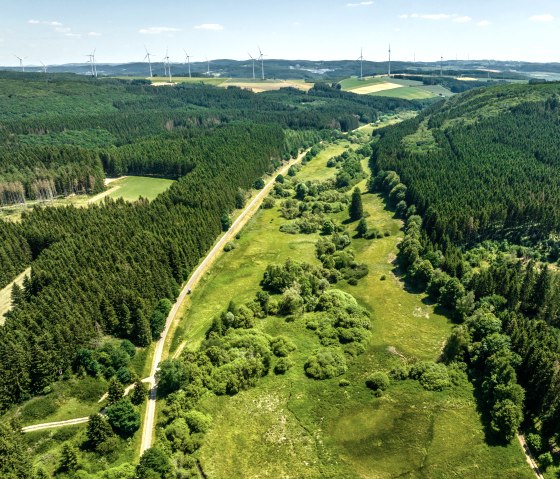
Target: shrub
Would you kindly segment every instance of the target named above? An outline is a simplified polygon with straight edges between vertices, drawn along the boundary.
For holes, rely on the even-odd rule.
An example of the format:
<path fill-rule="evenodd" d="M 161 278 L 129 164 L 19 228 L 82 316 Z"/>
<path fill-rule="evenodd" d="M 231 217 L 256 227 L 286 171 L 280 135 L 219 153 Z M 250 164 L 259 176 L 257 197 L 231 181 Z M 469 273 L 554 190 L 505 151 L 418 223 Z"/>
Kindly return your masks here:
<path fill-rule="evenodd" d="M 348 387 L 350 385 L 350 381 L 345 378 L 344 378 L 339 381 L 339 386 L 342 387 Z"/>
<path fill-rule="evenodd" d="M 185 419 L 191 431 L 195 433 L 206 433 L 211 426 L 212 420 L 211 416 L 205 414 L 196 410 L 189 410 L 184 416 Z"/>
<path fill-rule="evenodd" d="M 451 383 L 447 369 L 445 365 L 440 363 L 435 363 L 427 361 L 414 363 L 410 369 L 409 375 L 411 379 L 417 379 L 426 390 L 433 391 L 440 391 L 447 387 L 451 386 Z"/>
<path fill-rule="evenodd" d="M 404 380 L 408 378 L 409 374 L 409 370 L 404 365 L 400 365 L 395 367 L 389 372 L 389 376 L 393 379 L 398 380 Z"/>
<path fill-rule="evenodd" d="M 305 373 L 310 377 L 316 379 L 327 379 L 342 375 L 347 371 L 346 359 L 343 353 L 339 349 L 333 348 L 326 348 L 314 352 L 307 360 L 304 366 Z"/>
<path fill-rule="evenodd" d="M 546 452 L 538 456 L 537 460 L 541 468 L 546 471 L 547 468 L 553 464 L 553 458 L 550 452 Z"/>
<path fill-rule="evenodd" d="M 386 373 L 378 371 L 374 373 L 366 379 L 366 386 L 371 389 L 375 391 L 381 390 L 381 391 L 385 390 L 389 387 L 390 383 L 389 378 Z"/>
<path fill-rule="evenodd" d="M 284 357 L 288 356 L 288 354 L 296 349 L 294 344 L 286 338 L 280 336 L 275 338 L 271 342 L 271 348 L 274 355 L 278 357 Z"/>
<path fill-rule="evenodd" d="M 236 248 L 236 244 L 234 242 L 230 241 L 225 244 L 224 249 L 223 247 L 224 252 L 229 252 L 235 249 Z"/>
<path fill-rule="evenodd" d="M 542 450 L 542 439 L 540 435 L 535 433 L 529 433 L 526 437 L 526 441 L 528 445 L 535 455 L 538 455 Z"/>
<path fill-rule="evenodd" d="M 280 357 L 277 362 L 274 368 L 274 371 L 276 375 L 284 374 L 293 366 L 293 362 L 288 358 L 284 357 Z"/>

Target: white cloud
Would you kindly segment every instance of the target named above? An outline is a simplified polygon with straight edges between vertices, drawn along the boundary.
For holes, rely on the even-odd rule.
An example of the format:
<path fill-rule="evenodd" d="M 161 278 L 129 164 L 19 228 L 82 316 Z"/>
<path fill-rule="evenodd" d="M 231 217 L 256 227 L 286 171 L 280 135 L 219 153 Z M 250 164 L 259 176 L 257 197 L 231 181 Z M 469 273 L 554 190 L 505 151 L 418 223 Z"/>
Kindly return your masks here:
<path fill-rule="evenodd" d="M 204 24 L 196 25 L 194 28 L 198 30 L 202 30 L 219 31 L 224 30 L 224 26 L 220 24 L 212 23 L 206 23 L 208 24 Z"/>
<path fill-rule="evenodd" d="M 101 36 L 101 33 L 95 32 L 96 31 L 91 31 L 90 33 L 89 31 L 87 35 L 90 36 L 98 37 Z"/>
<path fill-rule="evenodd" d="M 452 18 L 452 15 L 448 14 L 441 13 L 435 14 L 421 14 L 414 13 L 410 14 L 403 14 L 398 17 L 404 19 L 416 19 L 433 20 L 437 21 L 444 20 L 448 20 Z"/>
<path fill-rule="evenodd" d="M 482 20 L 477 23 L 477 26 L 481 28 L 489 27 L 491 24 L 491 22 L 487 20 Z"/>
<path fill-rule="evenodd" d="M 374 2 L 372 1 L 360 1 L 362 2 L 354 3 L 347 3 L 346 5 L 347 7 L 366 6 L 373 5 Z"/>
<path fill-rule="evenodd" d="M 73 33 L 65 33 L 65 36 L 75 38 L 81 38 L 81 34 Z"/>
<path fill-rule="evenodd" d="M 47 21 L 41 20 L 32 19 L 28 20 L 29 25 L 30 24 L 38 24 L 56 27 L 59 27 L 63 25 L 61 22 L 55 21 Z"/>
<path fill-rule="evenodd" d="M 168 27 L 147 27 L 149 28 L 144 28 L 139 30 L 139 33 L 144 34 L 155 34 L 170 33 L 182 31 L 178 28 Z"/>
<path fill-rule="evenodd" d="M 538 14 L 540 15 L 535 15 L 529 18 L 530 21 L 539 22 L 550 22 L 555 20 L 554 16 L 550 14 Z"/>
<path fill-rule="evenodd" d="M 459 16 L 454 18 L 453 17 L 453 22 L 460 23 L 467 23 L 471 21 L 472 19 L 471 17 L 467 16 Z"/>

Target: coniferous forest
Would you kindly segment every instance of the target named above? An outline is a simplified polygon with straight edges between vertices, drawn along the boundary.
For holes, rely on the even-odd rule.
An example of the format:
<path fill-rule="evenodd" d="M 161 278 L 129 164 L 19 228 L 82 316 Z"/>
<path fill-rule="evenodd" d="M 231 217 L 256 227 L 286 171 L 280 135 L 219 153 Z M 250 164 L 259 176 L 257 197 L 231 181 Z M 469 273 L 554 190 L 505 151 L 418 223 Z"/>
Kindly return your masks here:
<path fill-rule="evenodd" d="M 142 81 L 98 80 L 70 75 L 17 75 L 2 72 L 0 79 L 0 202 L 7 204 L 80 192 L 93 193 L 103 190 L 104 175 L 153 175 L 179 179 L 170 189 L 151 202 L 143 199 L 134 203 L 110 200 L 88 208 L 63 207 L 35 209 L 22 215 L 21 223 L 1 223 L 0 282 L 3 287 L 27 266 L 31 266 L 31 275 L 21 288 L 14 288 L 13 307 L 0 331 L 0 410 L 44 390 L 53 381 L 76 366 L 76 353 L 107 334 L 129 340 L 138 346 L 146 346 L 159 335 L 153 312 L 162 299 L 174 300 L 183 281 L 212 244 L 222 227 L 221 218 L 235 208 L 238 191 L 250 189 L 257 179 L 300 150 L 338 130 L 348 130 L 384 114 L 406 109 L 419 109 L 419 105 L 403 100 L 355 96 L 321 84 L 307 93 L 290 89 L 258 95 L 236 88 L 221 89 L 202 85 L 187 85 L 174 88 L 155 88 Z"/>
<path fill-rule="evenodd" d="M 479 406 L 490 437 L 498 441 L 511 441 L 519 429 L 526 431 L 530 448 L 545 468 L 560 439 L 560 377 L 556 361 L 560 350 L 560 290 L 558 230 L 560 226 L 559 165 L 559 84 L 513 85 L 474 90 L 429 108 L 412 120 L 382 130 L 376 138 L 371 164 L 376 174 L 370 182 L 370 190 L 383 193 L 406 223 L 404 240 L 400 246 L 399 264 L 406 272 L 410 287 L 428 293 L 457 323 L 442 353 L 441 361 L 466 363 L 470 377 L 477 390 Z"/>

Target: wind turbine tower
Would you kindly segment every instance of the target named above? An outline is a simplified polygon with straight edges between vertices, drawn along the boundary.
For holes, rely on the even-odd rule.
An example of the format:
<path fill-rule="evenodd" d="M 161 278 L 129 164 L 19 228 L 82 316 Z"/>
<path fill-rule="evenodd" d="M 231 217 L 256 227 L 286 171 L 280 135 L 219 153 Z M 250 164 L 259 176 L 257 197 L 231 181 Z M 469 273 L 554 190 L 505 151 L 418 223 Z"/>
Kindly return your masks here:
<path fill-rule="evenodd" d="M 261 62 L 261 66 L 262 78 L 263 82 L 265 80 L 264 67 L 264 55 L 259 47 L 259 59 Z"/>
<path fill-rule="evenodd" d="M 166 54 L 164 58 L 164 68 L 166 76 L 170 77 L 169 78 L 169 82 L 171 83 L 171 71 L 170 58 L 168 54 L 168 50 L 166 50 Z"/>
<path fill-rule="evenodd" d="M 206 58 L 207 66 L 207 76 L 210 76 L 210 61 L 207 56 Z"/>
<path fill-rule="evenodd" d="M 89 62 L 91 65 L 91 76 L 97 78 L 97 74 L 95 60 L 95 55 L 96 49 L 94 49 L 94 50 L 91 54 L 85 55 L 90 58 Z"/>
<path fill-rule="evenodd" d="M 151 63 L 151 55 L 153 55 L 149 53 L 146 47 L 145 48 L 146 52 L 146 56 L 144 58 L 145 61 L 147 59 L 149 64 L 149 68 L 150 78 L 154 77 L 153 76 L 152 68 Z"/>
<path fill-rule="evenodd" d="M 389 42 L 388 57 L 388 75 L 390 78 L 391 74 L 391 46 Z"/>
<path fill-rule="evenodd" d="M 441 56 L 440 59 L 440 76 L 443 76 L 443 56 Z"/>
<path fill-rule="evenodd" d="M 47 74 L 45 73 L 47 73 L 47 65 L 45 65 L 41 60 L 40 64 L 41 62 L 43 73 Z"/>
<path fill-rule="evenodd" d="M 252 66 L 253 80 L 257 79 L 256 78 L 255 73 L 255 59 L 250 53 L 248 54 L 252 62 Z"/>
<path fill-rule="evenodd" d="M 24 61 L 25 57 L 20 57 L 16 55 L 13 55 L 19 60 L 19 64 L 22 71 L 23 72 L 25 71 L 23 63 L 23 59 Z"/>
<path fill-rule="evenodd" d="M 360 62 L 360 80 L 364 79 L 363 78 L 363 50 L 361 47 L 360 53 L 360 57 L 359 55 L 358 59 Z"/>
<path fill-rule="evenodd" d="M 185 54 L 185 58 L 188 65 L 188 68 L 189 78 L 191 78 L 191 72 L 190 57 L 187 52 L 188 51 L 184 50 Z"/>

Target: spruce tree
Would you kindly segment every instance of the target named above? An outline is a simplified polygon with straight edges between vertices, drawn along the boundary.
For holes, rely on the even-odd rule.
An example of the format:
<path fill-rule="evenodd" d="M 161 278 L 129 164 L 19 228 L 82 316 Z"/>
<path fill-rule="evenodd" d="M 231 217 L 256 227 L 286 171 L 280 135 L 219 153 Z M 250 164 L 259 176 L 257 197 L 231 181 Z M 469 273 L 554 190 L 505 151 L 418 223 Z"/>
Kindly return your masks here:
<path fill-rule="evenodd" d="M 124 393 L 124 389 L 121 383 L 117 379 L 113 377 L 109 382 L 108 391 L 108 404 L 111 405 L 119 401 L 123 397 Z"/>
<path fill-rule="evenodd" d="M 139 380 L 138 379 L 135 383 L 130 399 L 133 404 L 137 406 L 143 403 L 148 393 L 148 389 L 145 383 Z"/>
<path fill-rule="evenodd" d="M 88 446 L 90 449 L 95 450 L 110 437 L 114 435 L 111 426 L 105 418 L 99 414 L 94 414 L 90 416 L 86 433 Z"/>
<path fill-rule="evenodd" d="M 77 454 L 75 450 L 72 446 L 68 444 L 64 444 L 61 453 L 61 457 L 59 466 L 58 470 L 62 472 L 70 472 L 78 470 L 78 459 Z"/>
<path fill-rule="evenodd" d="M 363 208 L 361 196 L 361 191 L 357 186 L 353 191 L 349 208 L 349 213 L 351 221 L 356 221 L 363 217 Z"/>

